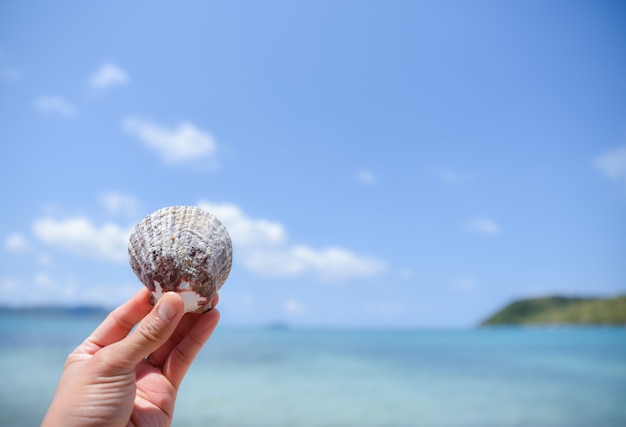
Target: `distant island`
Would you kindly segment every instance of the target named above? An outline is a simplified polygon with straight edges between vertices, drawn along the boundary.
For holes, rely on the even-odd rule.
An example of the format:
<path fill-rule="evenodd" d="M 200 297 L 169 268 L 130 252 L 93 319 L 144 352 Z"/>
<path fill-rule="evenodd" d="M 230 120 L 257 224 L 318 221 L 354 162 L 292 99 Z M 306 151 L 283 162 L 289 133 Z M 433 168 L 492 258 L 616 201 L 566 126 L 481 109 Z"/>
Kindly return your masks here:
<path fill-rule="evenodd" d="M 55 306 L 14 307 L 0 306 L 0 315 L 16 315 L 39 316 L 52 316 L 56 317 L 61 316 L 84 317 L 89 317 L 94 316 L 98 317 L 107 315 L 110 310 L 97 306 L 73 306 L 69 307 Z"/>
<path fill-rule="evenodd" d="M 552 296 L 546 297 L 518 300 L 505 307 L 482 322 L 480 326 L 509 325 L 626 325 L 626 296 L 620 296 L 612 298 L 592 298 Z"/>
<path fill-rule="evenodd" d="M 479 326 L 518 325 L 626 325 L 626 294 L 611 298 L 594 298 L 555 296 L 516 300 L 483 321 Z M 111 310 L 98 306 L 48 306 L 20 307 L 0 306 L 0 315 L 55 317 L 105 317 Z M 290 327 L 284 322 L 272 322 L 266 326 L 272 330 L 284 330 Z"/>

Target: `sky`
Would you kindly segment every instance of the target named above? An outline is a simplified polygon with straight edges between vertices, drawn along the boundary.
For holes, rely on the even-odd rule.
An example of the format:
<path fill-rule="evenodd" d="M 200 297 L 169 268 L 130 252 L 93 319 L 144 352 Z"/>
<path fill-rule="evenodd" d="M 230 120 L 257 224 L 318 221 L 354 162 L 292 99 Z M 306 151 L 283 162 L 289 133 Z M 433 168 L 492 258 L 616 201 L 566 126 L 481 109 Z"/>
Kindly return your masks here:
<path fill-rule="evenodd" d="M 626 5 L 620 1 L 347 1 L 114 1 L 3 2 L 0 6 L 0 190 L 3 203 L 0 225 L 0 304 L 14 306 L 96 304 L 112 309 L 142 287 L 130 268 L 126 249 L 133 224 L 157 209 L 172 205 L 195 205 L 209 210 L 225 224 L 235 245 L 231 275 L 219 294 L 222 324 L 257 325 L 280 322 L 307 327 L 470 328 L 514 299 L 550 295 L 611 296 L 626 293 Z"/>

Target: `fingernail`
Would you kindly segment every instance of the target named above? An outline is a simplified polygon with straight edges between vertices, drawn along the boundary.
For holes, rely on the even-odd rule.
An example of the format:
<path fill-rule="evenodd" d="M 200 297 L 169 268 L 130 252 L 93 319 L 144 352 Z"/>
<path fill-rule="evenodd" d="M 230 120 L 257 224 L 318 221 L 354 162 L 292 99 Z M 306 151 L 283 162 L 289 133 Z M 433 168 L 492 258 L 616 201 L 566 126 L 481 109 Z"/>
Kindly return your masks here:
<path fill-rule="evenodd" d="M 157 311 L 159 317 L 165 321 L 169 321 L 175 317 L 178 311 L 177 306 L 170 294 L 173 294 L 173 292 L 168 292 L 160 299 L 159 304 Z"/>

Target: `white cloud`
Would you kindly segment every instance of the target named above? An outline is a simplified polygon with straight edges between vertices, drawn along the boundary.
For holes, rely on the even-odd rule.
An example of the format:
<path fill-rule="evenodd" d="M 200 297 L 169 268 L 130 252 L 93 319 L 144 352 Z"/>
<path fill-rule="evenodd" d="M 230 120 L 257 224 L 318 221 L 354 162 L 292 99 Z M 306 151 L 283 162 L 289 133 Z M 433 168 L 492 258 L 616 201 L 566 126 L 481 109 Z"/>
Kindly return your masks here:
<path fill-rule="evenodd" d="M 141 286 L 136 283 L 95 283 L 90 279 L 86 284 L 76 277 L 54 277 L 46 272 L 38 272 L 28 279 L 22 278 L 0 277 L 0 291 L 4 296 L 3 303 L 14 306 L 67 305 L 87 304 L 108 307 L 113 307 L 129 299 Z"/>
<path fill-rule="evenodd" d="M 241 209 L 231 204 L 218 204 L 202 201 L 197 206 L 214 214 L 227 228 L 235 246 L 237 255 L 243 266 L 257 274 L 268 277 L 296 277 L 310 275 L 325 281 L 338 281 L 377 276 L 387 270 L 387 263 L 374 257 L 361 256 L 343 248 L 333 247 L 318 249 L 302 244 L 288 244 L 287 234 L 282 224 L 262 219 L 248 218 Z"/>
<path fill-rule="evenodd" d="M 33 228 L 34 235 L 45 243 L 77 255 L 82 255 L 107 261 L 122 262 L 128 260 L 127 245 L 131 229 L 125 229 L 114 223 L 109 223 L 98 226 L 93 224 L 87 217 L 75 217 L 63 220 L 57 220 L 50 218 L 42 218 L 35 221 Z"/>
<path fill-rule="evenodd" d="M 10 235 L 5 239 L 5 247 L 11 252 L 19 253 L 20 252 L 27 252 L 31 250 L 32 246 L 28 240 L 23 234 L 19 233 L 14 233 Z"/>
<path fill-rule="evenodd" d="M 472 278 L 461 278 L 455 280 L 451 282 L 450 287 L 454 290 L 463 292 L 467 292 L 475 290 L 478 286 L 478 281 Z"/>
<path fill-rule="evenodd" d="M 284 311 L 289 314 L 294 315 L 298 315 L 303 313 L 304 309 L 303 305 L 297 299 L 293 298 L 289 298 L 284 301 L 283 306 Z"/>
<path fill-rule="evenodd" d="M 149 121 L 131 117 L 124 119 L 123 125 L 124 129 L 138 138 L 148 147 L 157 151 L 165 162 L 174 163 L 180 163 L 206 157 L 215 155 L 217 149 L 217 145 L 212 135 L 204 131 L 199 129 L 192 124 L 187 122 L 181 123 L 177 129 L 169 129 L 153 123 Z"/>
<path fill-rule="evenodd" d="M 115 192 L 108 192 L 100 196 L 100 201 L 108 213 L 114 215 L 120 214 L 124 215 L 133 216 L 137 213 L 139 204 L 136 198 L 132 195 Z"/>
<path fill-rule="evenodd" d="M 58 282 L 51 278 L 48 274 L 40 272 L 35 275 L 34 280 L 35 285 L 40 288 L 51 290 L 58 288 Z"/>
<path fill-rule="evenodd" d="M 48 113 L 54 113 L 68 118 L 75 117 L 77 113 L 76 109 L 62 98 L 57 96 L 43 96 L 38 98 L 35 102 L 35 108 L 43 112 Z"/>
<path fill-rule="evenodd" d="M 126 71 L 116 65 L 111 63 L 108 63 L 101 66 L 90 78 L 88 83 L 93 88 L 101 90 L 116 85 L 120 85 L 127 84 L 130 79 Z"/>
<path fill-rule="evenodd" d="M 270 251 L 264 250 L 254 250 L 245 257 L 244 262 L 251 270 L 268 277 L 291 277 L 305 275 L 312 275 L 324 281 L 338 281 L 370 277 L 378 275 L 387 269 L 386 263 L 373 257 L 364 257 L 353 253 L 345 249 L 337 248 L 315 249 L 306 245 L 294 245 Z"/>
<path fill-rule="evenodd" d="M 469 221 L 465 225 L 465 229 L 470 232 L 491 235 L 495 235 L 499 234 L 501 230 L 499 225 L 494 221 L 488 218 L 476 218 Z"/>
<path fill-rule="evenodd" d="M 376 183 L 377 179 L 376 175 L 372 172 L 368 170 L 361 170 L 357 172 L 356 177 L 359 182 L 366 185 L 371 185 Z"/>
<path fill-rule="evenodd" d="M 431 168 L 427 170 L 428 174 L 445 183 L 454 184 L 466 182 L 471 180 L 471 176 L 469 174 L 457 171 L 447 168 Z"/>
<path fill-rule="evenodd" d="M 263 219 L 255 219 L 247 217 L 239 207 L 235 205 L 226 203 L 217 204 L 204 201 L 198 202 L 199 207 L 210 212 L 218 218 L 226 227 L 233 242 L 245 247 L 253 247 L 276 246 L 283 245 L 287 239 L 285 228 L 279 223 Z"/>
<path fill-rule="evenodd" d="M 24 288 L 24 284 L 21 280 L 13 278 L 3 277 L 0 280 L 0 293 L 7 296 L 14 295 L 21 289 Z"/>
<path fill-rule="evenodd" d="M 49 304 L 53 302 L 63 301 L 67 293 L 65 291 L 58 281 L 54 280 L 45 273 L 37 273 L 30 280 L 22 278 L 14 278 L 10 277 L 0 278 L 0 292 L 4 295 L 2 303 L 15 306 L 31 306 L 45 304 Z M 64 286 L 72 286 L 69 284 L 64 282 Z"/>
<path fill-rule="evenodd" d="M 608 177 L 615 180 L 626 179 L 626 146 L 601 154 L 595 158 L 592 163 L 594 167 L 602 172 Z"/>

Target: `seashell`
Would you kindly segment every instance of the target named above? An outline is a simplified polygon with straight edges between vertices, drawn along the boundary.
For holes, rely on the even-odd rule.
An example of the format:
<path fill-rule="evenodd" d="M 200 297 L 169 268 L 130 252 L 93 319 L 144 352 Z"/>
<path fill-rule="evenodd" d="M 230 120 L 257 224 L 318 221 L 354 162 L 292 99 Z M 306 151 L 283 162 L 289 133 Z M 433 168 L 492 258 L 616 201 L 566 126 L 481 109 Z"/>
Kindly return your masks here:
<path fill-rule="evenodd" d="M 185 303 L 185 312 L 204 312 L 212 309 L 212 302 L 229 275 L 232 263 L 232 243 L 227 230 L 215 216 L 199 208 L 190 206 L 171 206 L 155 211 L 136 224 L 130 236 L 128 248 L 131 268 L 140 280 L 149 290 L 151 303 L 155 304 L 165 292 L 174 291 L 181 294 Z"/>

